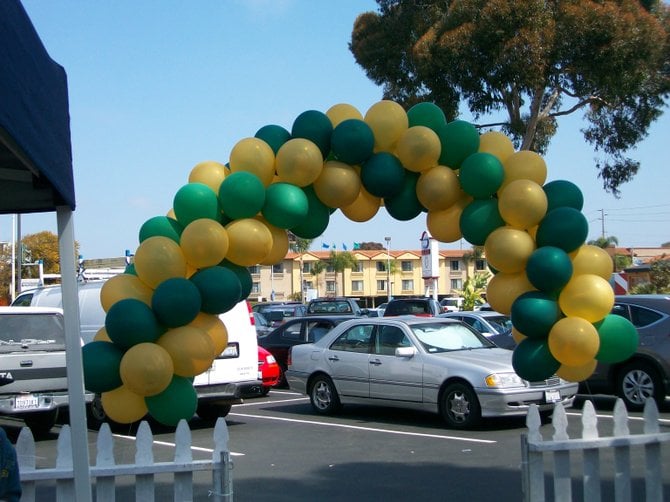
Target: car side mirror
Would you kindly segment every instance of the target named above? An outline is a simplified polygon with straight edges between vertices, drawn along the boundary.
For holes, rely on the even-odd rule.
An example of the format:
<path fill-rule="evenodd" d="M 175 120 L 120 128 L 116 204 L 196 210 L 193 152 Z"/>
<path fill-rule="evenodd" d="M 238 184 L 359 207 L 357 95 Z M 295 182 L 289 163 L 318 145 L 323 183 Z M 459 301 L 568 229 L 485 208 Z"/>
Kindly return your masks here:
<path fill-rule="evenodd" d="M 398 357 L 403 357 L 410 358 L 414 356 L 417 352 L 417 349 L 414 347 L 399 347 L 395 349 L 395 355 Z"/>

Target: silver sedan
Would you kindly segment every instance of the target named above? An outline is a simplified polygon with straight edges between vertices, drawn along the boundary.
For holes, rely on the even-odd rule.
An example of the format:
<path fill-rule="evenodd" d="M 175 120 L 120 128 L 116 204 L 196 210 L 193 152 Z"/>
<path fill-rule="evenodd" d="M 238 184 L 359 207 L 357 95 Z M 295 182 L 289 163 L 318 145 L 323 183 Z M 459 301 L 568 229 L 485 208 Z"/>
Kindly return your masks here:
<path fill-rule="evenodd" d="M 293 347 L 290 354 L 287 380 L 291 388 L 309 396 L 314 410 L 321 414 L 333 414 L 344 404 L 373 404 L 425 410 L 441 414 L 451 428 L 468 428 L 478 423 L 482 417 L 525 415 L 530 405 L 537 404 L 541 412 L 550 413 L 559 401 L 566 407 L 572 406 L 579 384 L 566 382 L 557 377 L 542 382 L 528 382 L 516 375 L 512 365 L 512 352 L 499 348 L 464 323 L 449 319 L 406 316 L 356 319 L 340 324 L 318 342 Z"/>

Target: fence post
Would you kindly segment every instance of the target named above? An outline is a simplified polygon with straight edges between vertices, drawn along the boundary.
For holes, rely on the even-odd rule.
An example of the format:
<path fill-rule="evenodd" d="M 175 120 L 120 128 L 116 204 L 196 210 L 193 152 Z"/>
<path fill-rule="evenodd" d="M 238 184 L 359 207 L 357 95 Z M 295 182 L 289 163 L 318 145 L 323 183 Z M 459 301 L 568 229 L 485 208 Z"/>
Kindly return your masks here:
<path fill-rule="evenodd" d="M 530 452 L 528 445 L 529 442 L 542 442 L 542 437 L 540 432 L 541 420 L 537 405 L 531 403 L 526 420 L 526 425 L 529 431 L 528 434 L 522 434 L 522 489 L 525 502 L 545 500 L 543 454 L 540 452 Z"/>
<path fill-rule="evenodd" d="M 600 454 L 599 450 L 596 446 L 595 448 L 585 448 L 583 454 L 583 467 L 584 477 L 583 482 L 584 500 L 593 501 L 601 501 L 600 474 Z M 584 404 L 582 412 L 582 439 L 597 439 L 599 435 L 597 427 L 597 416 L 592 402 L 587 400 Z"/>
<path fill-rule="evenodd" d="M 21 475 L 27 472 L 36 470 L 36 463 L 35 442 L 31 430 L 27 427 L 23 427 L 20 432 L 15 447 L 17 454 L 17 459 L 19 466 L 19 473 Z M 21 480 L 22 490 L 22 500 L 25 502 L 34 502 L 36 493 L 36 481 Z"/>
<path fill-rule="evenodd" d="M 214 463 L 213 474 L 213 487 L 212 494 L 216 502 L 226 501 L 227 502 L 233 502 L 234 498 L 232 469 L 233 465 L 228 446 L 229 435 L 224 417 L 217 418 L 214 430 L 214 444 L 213 459 Z"/>
<path fill-rule="evenodd" d="M 101 426 L 98 433 L 97 444 L 96 467 L 113 467 L 115 463 L 113 447 L 113 438 L 109 424 L 105 422 Z M 115 476 L 99 476 L 95 478 L 95 493 L 97 502 L 115 502 Z"/>
<path fill-rule="evenodd" d="M 69 425 L 64 425 L 61 430 L 57 442 L 57 450 L 56 467 L 70 470 L 74 475 L 73 460 L 73 454 L 71 438 L 71 430 Z M 60 479 L 56 481 L 57 491 L 56 497 L 58 502 L 69 502 L 75 500 L 74 477 L 67 479 Z"/>
<path fill-rule="evenodd" d="M 614 447 L 614 463 L 615 473 L 614 482 L 615 500 L 618 502 L 630 502 L 631 497 L 630 458 L 630 445 L 623 445 Z M 630 436 L 627 411 L 622 398 L 617 398 L 614 408 L 613 415 L 614 424 L 613 433 L 615 437 L 626 437 Z"/>
<path fill-rule="evenodd" d="M 174 459 L 176 463 L 180 463 L 187 464 L 193 462 L 191 444 L 192 441 L 191 432 L 186 420 L 181 419 L 178 424 L 175 435 L 175 440 L 176 446 Z M 178 472 L 174 474 L 174 502 L 193 501 L 193 471 L 187 471 L 185 472 Z"/>
<path fill-rule="evenodd" d="M 554 452 L 554 489 L 556 500 L 572 500 L 570 465 L 570 452 L 567 450 L 559 450 Z M 569 439 L 567 432 L 568 422 L 564 407 L 561 403 L 557 403 L 553 411 L 552 422 L 554 433 L 552 439 L 554 441 L 564 441 Z"/>
<path fill-rule="evenodd" d="M 645 465 L 647 474 L 645 478 L 645 489 L 647 501 L 652 502 L 661 502 L 663 499 L 663 476 L 661 454 L 661 443 L 650 443 L 645 446 Z M 660 433 L 658 408 L 654 399 L 648 398 L 645 403 L 644 411 L 643 415 L 644 419 L 644 434 L 658 434 Z"/>
<path fill-rule="evenodd" d="M 153 436 L 148 422 L 143 420 L 140 424 L 136 436 L 136 448 L 135 463 L 139 466 L 151 465 L 154 463 L 153 446 Z M 136 476 L 136 501 L 154 501 L 155 497 L 154 474 L 141 474 Z"/>

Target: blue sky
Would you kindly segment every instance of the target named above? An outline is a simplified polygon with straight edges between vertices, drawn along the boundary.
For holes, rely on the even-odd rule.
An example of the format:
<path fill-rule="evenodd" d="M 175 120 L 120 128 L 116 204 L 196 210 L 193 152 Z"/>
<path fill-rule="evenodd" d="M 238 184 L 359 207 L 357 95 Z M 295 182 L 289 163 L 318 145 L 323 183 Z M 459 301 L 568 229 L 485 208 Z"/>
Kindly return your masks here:
<path fill-rule="evenodd" d="M 68 73 L 72 143 L 77 206 L 74 216 L 75 235 L 84 258 L 122 257 L 126 248 L 134 252 L 138 244 L 138 231 L 143 222 L 170 209 L 175 192 L 185 183 L 193 166 L 204 159 L 226 162 L 233 146 L 266 124 L 278 124 L 290 130 L 294 118 L 307 109 L 325 111 L 336 103 L 350 103 L 363 113 L 381 98 L 381 89 L 368 80 L 347 48 L 356 15 L 377 8 L 373 0 L 258 0 L 146 1 L 116 0 L 112 2 L 22 0 L 25 7 L 49 53 Z M 600 236 L 604 217 L 605 234 L 616 236 L 621 246 L 654 247 L 670 240 L 670 202 L 667 179 L 670 120 L 666 112 L 632 156 L 643 163 L 638 175 L 621 189 L 620 200 L 603 191 L 594 166 L 594 153 L 580 135 L 580 117 L 565 117 L 547 155 L 548 180 L 567 179 L 577 184 L 584 192 L 585 204 L 583 211 L 590 224 L 589 240 Z M 390 235 L 392 249 L 419 249 L 419 237 L 426 227 L 423 215 L 407 223 L 391 219 L 383 208 L 371 222 L 355 224 L 336 212 L 323 236 L 315 240 L 312 249 L 321 249 L 321 242 L 351 245 L 361 241 L 383 241 Z M 22 215 L 22 234 L 56 229 L 55 214 Z M 0 240 L 11 240 L 12 216 L 0 216 Z M 471 247 L 466 241 L 439 245 L 443 248 Z"/>

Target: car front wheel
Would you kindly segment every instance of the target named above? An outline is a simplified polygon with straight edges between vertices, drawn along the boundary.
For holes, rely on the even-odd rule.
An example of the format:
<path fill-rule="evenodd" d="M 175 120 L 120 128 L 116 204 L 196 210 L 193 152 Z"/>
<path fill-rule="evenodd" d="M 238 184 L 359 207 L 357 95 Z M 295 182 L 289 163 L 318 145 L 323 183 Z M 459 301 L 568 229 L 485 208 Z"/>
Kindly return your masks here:
<path fill-rule="evenodd" d="M 441 405 L 442 416 L 450 428 L 461 429 L 472 427 L 481 421 L 481 408 L 477 397 L 473 389 L 465 383 L 458 382 L 448 385 L 443 394 Z"/>
<path fill-rule="evenodd" d="M 617 385 L 617 395 L 622 398 L 626 406 L 630 410 L 642 410 L 647 399 L 651 398 L 655 400 L 659 406 L 664 402 L 665 394 L 662 385 L 661 379 L 656 370 L 650 364 L 640 361 L 633 361 L 622 367 L 618 374 Z"/>
<path fill-rule="evenodd" d="M 208 403 L 199 403 L 196 412 L 201 419 L 205 421 L 214 421 L 221 417 L 226 417 L 230 412 L 232 407 L 231 405 Z"/>
<path fill-rule="evenodd" d="M 311 385 L 309 393 L 312 406 L 317 413 L 327 415 L 335 413 L 341 406 L 338 394 L 332 381 L 328 376 L 320 375 L 315 378 Z"/>

